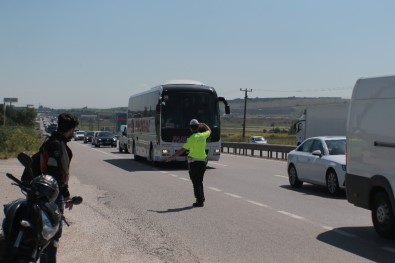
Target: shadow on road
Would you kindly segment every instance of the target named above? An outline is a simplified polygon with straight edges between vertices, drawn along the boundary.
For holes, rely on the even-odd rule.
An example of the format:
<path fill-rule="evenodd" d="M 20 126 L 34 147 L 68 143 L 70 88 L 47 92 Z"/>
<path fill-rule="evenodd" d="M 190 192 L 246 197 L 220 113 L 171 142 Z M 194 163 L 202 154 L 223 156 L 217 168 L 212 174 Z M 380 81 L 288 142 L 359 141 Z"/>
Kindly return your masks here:
<path fill-rule="evenodd" d="M 371 261 L 384 263 L 389 262 L 394 262 L 395 252 L 395 239 L 385 239 L 378 236 L 373 227 L 348 227 L 336 228 L 321 234 L 317 236 L 317 240 L 359 256 Z"/>
<path fill-rule="evenodd" d="M 129 172 L 148 171 L 154 171 L 159 169 L 164 171 L 187 170 L 188 170 L 188 168 L 187 163 L 181 162 L 159 163 L 160 164 L 156 163 L 157 164 L 153 165 L 149 162 L 144 160 L 139 160 L 139 161 L 132 159 L 106 159 L 108 160 L 103 160 L 106 162 L 117 167 Z M 214 167 L 212 167 L 208 165 L 206 169 L 217 169 Z"/>
<path fill-rule="evenodd" d="M 179 212 L 192 209 L 193 208 L 195 207 L 191 206 L 186 206 L 188 207 L 178 208 L 174 208 L 161 211 L 159 210 L 146 210 L 150 212 L 163 213 L 170 213 Z"/>
<path fill-rule="evenodd" d="M 141 162 L 130 159 L 110 159 L 106 160 L 103 160 L 106 162 L 117 167 L 129 172 L 149 171 L 152 171 L 157 170 L 156 168 L 149 165 L 148 164 L 148 163 Z"/>
<path fill-rule="evenodd" d="M 343 191 L 337 195 L 332 195 L 328 193 L 325 187 L 314 185 L 304 183 L 302 187 L 300 188 L 294 188 L 289 185 L 282 185 L 280 186 L 281 188 L 300 193 L 306 195 L 311 195 L 318 196 L 323 198 L 338 199 L 346 199 L 346 195 L 345 191 Z"/>

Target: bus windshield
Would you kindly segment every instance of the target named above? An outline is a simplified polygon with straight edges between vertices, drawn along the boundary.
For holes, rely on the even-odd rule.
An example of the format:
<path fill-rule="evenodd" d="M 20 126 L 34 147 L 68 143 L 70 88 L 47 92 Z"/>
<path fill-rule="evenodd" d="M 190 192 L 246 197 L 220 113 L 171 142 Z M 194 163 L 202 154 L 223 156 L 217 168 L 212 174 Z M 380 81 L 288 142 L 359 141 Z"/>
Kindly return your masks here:
<path fill-rule="evenodd" d="M 205 123 L 211 128 L 212 132 L 207 141 L 210 142 L 216 142 L 220 140 L 220 115 L 216 93 L 198 92 L 168 92 L 163 96 L 163 100 L 161 108 L 161 137 L 164 142 L 185 142 L 187 137 L 190 135 L 189 123 L 191 119 L 196 119 L 200 122 Z"/>
<path fill-rule="evenodd" d="M 162 104 L 162 112 L 161 125 L 162 129 L 188 129 L 190 120 L 195 119 L 208 125 L 212 128 L 218 128 L 220 124 L 217 97 L 212 93 L 194 92 L 196 93 L 169 93 L 164 96 L 164 100 Z"/>

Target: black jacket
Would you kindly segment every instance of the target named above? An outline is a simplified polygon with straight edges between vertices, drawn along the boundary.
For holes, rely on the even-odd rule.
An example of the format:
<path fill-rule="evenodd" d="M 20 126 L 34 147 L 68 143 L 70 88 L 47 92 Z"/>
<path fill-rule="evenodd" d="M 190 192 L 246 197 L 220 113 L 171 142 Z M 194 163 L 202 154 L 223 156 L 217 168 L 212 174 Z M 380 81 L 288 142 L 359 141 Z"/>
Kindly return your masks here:
<path fill-rule="evenodd" d="M 40 153 L 41 172 L 44 174 L 48 174 L 54 177 L 57 181 L 60 189 L 60 193 L 65 197 L 69 197 L 70 194 L 68 190 L 69 172 L 69 166 L 73 155 L 71 149 L 67 145 L 68 139 L 62 134 L 56 131 L 44 142 L 44 143 L 40 149 L 41 155 Z"/>

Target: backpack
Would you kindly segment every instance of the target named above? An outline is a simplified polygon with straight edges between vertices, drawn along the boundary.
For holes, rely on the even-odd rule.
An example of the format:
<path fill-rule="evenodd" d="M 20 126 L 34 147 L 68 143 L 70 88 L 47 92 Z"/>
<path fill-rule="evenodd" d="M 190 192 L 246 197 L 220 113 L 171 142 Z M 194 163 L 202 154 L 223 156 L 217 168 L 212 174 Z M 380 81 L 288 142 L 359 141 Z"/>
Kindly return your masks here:
<path fill-rule="evenodd" d="M 32 165 L 31 168 L 32 174 L 29 173 L 28 169 L 25 168 L 22 175 L 21 180 L 21 181 L 25 181 L 29 182 L 36 177 L 42 174 L 41 169 L 41 160 L 42 147 L 40 147 L 39 151 L 32 155 L 31 157 L 32 161 Z"/>

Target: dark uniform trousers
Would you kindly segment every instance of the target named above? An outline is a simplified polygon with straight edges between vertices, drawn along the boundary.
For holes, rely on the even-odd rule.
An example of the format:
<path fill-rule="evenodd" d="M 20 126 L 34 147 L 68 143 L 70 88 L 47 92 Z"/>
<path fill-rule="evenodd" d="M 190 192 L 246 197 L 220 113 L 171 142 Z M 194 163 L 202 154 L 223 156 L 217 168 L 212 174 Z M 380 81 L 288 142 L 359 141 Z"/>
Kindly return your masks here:
<path fill-rule="evenodd" d="M 189 174 L 193 185 L 195 198 L 196 198 L 197 202 L 204 202 L 205 200 L 203 188 L 203 179 L 206 168 L 206 161 L 194 161 L 189 163 Z"/>

